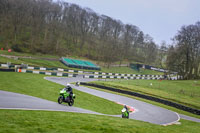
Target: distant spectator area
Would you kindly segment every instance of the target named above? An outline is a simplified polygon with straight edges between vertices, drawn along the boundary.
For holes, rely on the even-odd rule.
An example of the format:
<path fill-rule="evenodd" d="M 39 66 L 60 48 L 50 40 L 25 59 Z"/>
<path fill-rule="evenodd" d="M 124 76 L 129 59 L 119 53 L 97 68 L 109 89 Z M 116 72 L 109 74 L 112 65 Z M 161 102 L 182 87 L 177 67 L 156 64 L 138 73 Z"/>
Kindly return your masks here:
<path fill-rule="evenodd" d="M 61 60 L 61 62 L 65 64 L 66 66 L 76 68 L 82 69 L 95 70 L 100 70 L 100 67 L 96 65 L 89 61 L 80 60 L 67 58 L 62 57 Z"/>

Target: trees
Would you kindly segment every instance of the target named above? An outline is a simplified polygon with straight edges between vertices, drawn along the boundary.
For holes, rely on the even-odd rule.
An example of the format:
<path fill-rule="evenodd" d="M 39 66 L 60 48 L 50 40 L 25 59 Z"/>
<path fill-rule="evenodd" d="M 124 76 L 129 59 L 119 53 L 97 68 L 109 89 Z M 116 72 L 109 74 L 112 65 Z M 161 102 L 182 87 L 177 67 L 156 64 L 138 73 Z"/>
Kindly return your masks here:
<path fill-rule="evenodd" d="M 170 51 L 167 59 L 167 66 L 171 69 L 172 69 L 176 71 L 186 79 L 196 79 L 200 77 L 200 22 L 197 22 L 197 23 L 193 25 L 183 26 L 181 29 L 174 38 L 176 45 L 174 49 Z M 173 67 L 172 65 L 173 63 Z"/>
<path fill-rule="evenodd" d="M 137 26 L 129 24 L 123 24 L 120 20 L 116 20 L 106 15 L 100 15 L 88 8 L 82 8 L 79 6 L 74 4 L 70 4 L 62 1 L 54 2 L 51 0 L 0 0 L 0 45 L 7 48 L 11 47 L 19 51 L 36 53 L 37 52 L 64 55 L 68 55 L 85 56 L 89 58 L 99 60 L 105 62 L 109 66 L 112 62 L 126 60 L 130 61 L 135 60 L 149 64 L 153 62 L 157 47 L 153 40 L 149 35 L 145 35 Z"/>
<path fill-rule="evenodd" d="M 161 45 L 158 49 L 157 54 L 157 59 L 156 64 L 161 68 L 165 68 L 166 66 L 166 60 L 168 48 L 168 46 L 164 40 L 163 42 L 162 40 Z"/>

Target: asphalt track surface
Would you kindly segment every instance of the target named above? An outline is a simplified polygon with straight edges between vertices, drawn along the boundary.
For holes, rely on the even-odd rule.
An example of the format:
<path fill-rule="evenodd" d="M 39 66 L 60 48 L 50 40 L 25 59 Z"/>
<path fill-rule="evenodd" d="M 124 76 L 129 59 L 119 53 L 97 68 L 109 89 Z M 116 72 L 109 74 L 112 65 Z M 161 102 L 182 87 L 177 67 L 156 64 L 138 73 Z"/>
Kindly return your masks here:
<path fill-rule="evenodd" d="M 3 91 L 0 90 L 0 109 L 14 109 L 31 110 L 41 110 L 56 111 L 73 112 L 83 113 L 94 114 L 99 114 L 100 116 L 100 113 L 98 113 L 91 111 L 75 107 L 71 107 L 63 104 L 58 104 L 58 103 L 46 100 L 31 96 L 15 93 L 11 92 Z"/>
<path fill-rule="evenodd" d="M 180 118 L 180 116 L 176 113 L 166 109 L 159 107 L 143 102 L 137 100 L 122 96 L 109 93 L 92 89 L 85 87 L 79 86 L 79 87 L 72 85 L 72 87 L 80 91 L 84 92 L 112 101 L 117 102 L 131 106 L 135 109 L 134 113 L 130 114 L 130 119 L 134 119 L 152 123 L 156 124 L 165 125 L 176 123 Z M 12 92 L 0 91 L 0 109 L 13 109 L 34 110 L 44 110 L 57 111 L 74 112 L 92 114 L 103 115 L 103 114 L 75 107 L 71 107 L 46 100 L 34 97 L 21 94 L 13 93 Z M 79 76 L 75 78 L 52 77 L 46 77 L 45 79 L 50 81 L 64 85 L 68 83 L 77 82 L 85 82 L 97 80 L 98 79 L 90 79 L 82 78 L 82 76 Z M 181 115 L 181 117 L 183 117 L 187 119 L 191 119 L 187 116 Z M 120 115 L 115 115 L 115 117 L 120 117 Z M 199 122 L 199 119 L 196 119 L 197 122 Z"/>

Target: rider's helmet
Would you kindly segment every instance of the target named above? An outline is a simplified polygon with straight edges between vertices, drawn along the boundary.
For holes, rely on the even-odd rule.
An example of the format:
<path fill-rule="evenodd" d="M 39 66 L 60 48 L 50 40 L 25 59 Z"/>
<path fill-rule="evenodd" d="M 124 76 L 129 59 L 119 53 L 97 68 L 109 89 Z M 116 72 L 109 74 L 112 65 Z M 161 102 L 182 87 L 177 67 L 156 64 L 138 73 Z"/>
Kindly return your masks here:
<path fill-rule="evenodd" d="M 71 84 L 67 83 L 66 87 L 64 87 L 68 90 L 66 91 L 72 91 L 72 89 Z"/>
<path fill-rule="evenodd" d="M 66 86 L 67 88 L 69 86 L 70 88 L 70 84 L 68 82 Z"/>
<path fill-rule="evenodd" d="M 65 88 L 67 89 L 71 87 L 71 86 L 68 82 Z"/>
<path fill-rule="evenodd" d="M 123 106 L 125 107 L 123 108 L 128 109 L 126 105 Z"/>

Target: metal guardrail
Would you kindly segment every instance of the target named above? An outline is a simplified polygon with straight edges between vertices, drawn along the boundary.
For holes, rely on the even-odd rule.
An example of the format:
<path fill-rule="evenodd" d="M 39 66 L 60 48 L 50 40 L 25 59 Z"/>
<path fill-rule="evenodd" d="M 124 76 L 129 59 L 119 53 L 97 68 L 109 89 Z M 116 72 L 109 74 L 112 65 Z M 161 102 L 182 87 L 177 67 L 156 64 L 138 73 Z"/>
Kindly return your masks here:
<path fill-rule="evenodd" d="M 23 69 L 17 69 L 16 73 L 17 72 L 29 73 L 40 74 L 48 75 L 52 76 L 50 75 L 55 76 L 62 76 L 71 77 L 75 77 L 78 75 L 76 74 L 64 73 L 54 72 L 50 72 L 36 71 L 29 70 Z"/>
<path fill-rule="evenodd" d="M 89 78 L 104 79 L 128 79 L 126 80 L 131 79 L 133 80 L 136 79 L 151 80 L 158 80 L 163 78 L 159 77 L 154 77 L 150 76 L 146 77 L 135 77 L 121 76 L 106 76 L 92 75 L 86 75 L 82 76 L 85 78 Z"/>
<path fill-rule="evenodd" d="M 15 72 L 15 69 L 4 69 L 0 68 L 0 71 L 7 72 Z"/>

